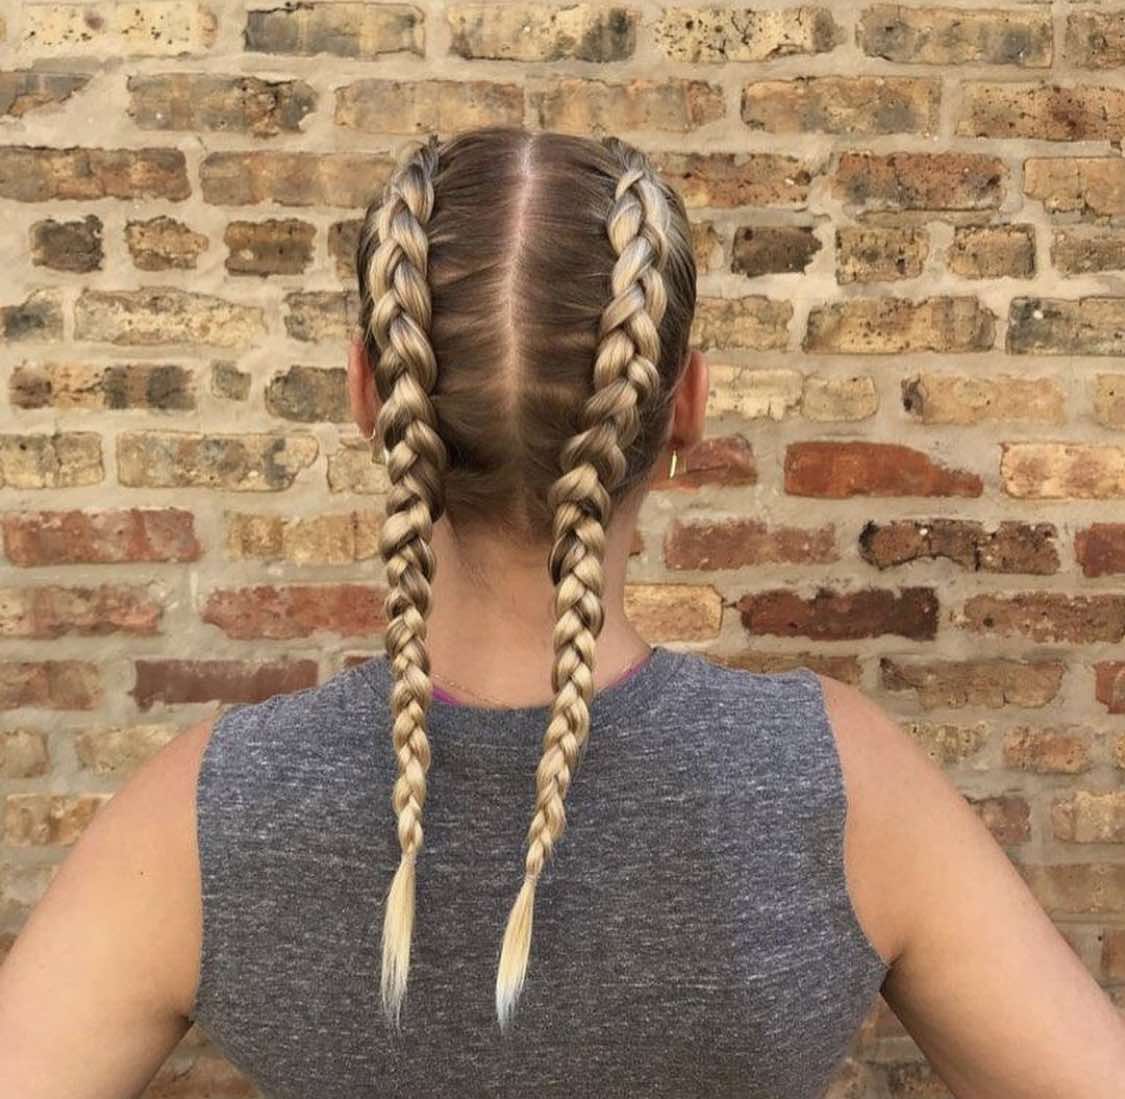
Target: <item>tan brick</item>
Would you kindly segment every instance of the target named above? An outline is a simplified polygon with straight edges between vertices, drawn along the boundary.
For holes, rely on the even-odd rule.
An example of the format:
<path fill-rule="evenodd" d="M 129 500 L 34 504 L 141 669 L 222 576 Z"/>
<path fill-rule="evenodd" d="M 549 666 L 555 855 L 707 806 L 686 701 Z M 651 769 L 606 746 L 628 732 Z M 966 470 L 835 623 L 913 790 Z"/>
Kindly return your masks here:
<path fill-rule="evenodd" d="M 0 661 L 0 709 L 32 707 L 54 710 L 91 710 L 101 705 L 104 696 L 98 670 L 94 664 L 75 660 L 44 661 Z"/>
<path fill-rule="evenodd" d="M 116 633 L 150 635 L 158 633 L 164 607 L 141 587 L 116 584 L 102 584 L 96 587 L 66 587 L 55 583 L 35 586 L 0 588 L 0 637 L 48 639 L 70 634 L 97 635 Z"/>
<path fill-rule="evenodd" d="M 1001 443 L 1000 480 L 1005 492 L 1014 497 L 1029 498 L 1107 498 L 1125 495 L 1125 446 L 1099 446 L 1074 443 L 1017 443 Z"/>
<path fill-rule="evenodd" d="M 339 439 L 339 449 L 327 456 L 327 482 L 330 493 L 349 493 L 362 495 L 385 494 L 390 488 L 384 465 L 373 460 L 369 444 L 362 438 L 351 437 Z"/>
<path fill-rule="evenodd" d="M 258 152 L 215 152 L 205 157 L 200 170 L 200 181 L 204 201 L 218 205 L 248 205 L 266 202 L 289 206 L 330 206 L 363 208 L 381 192 L 392 165 L 391 158 L 371 154 L 282 151 Z"/>
<path fill-rule="evenodd" d="M 1075 532 L 1074 543 L 1075 557 L 1085 576 L 1092 577 L 1125 573 L 1125 523 L 1094 523 Z"/>
<path fill-rule="evenodd" d="M 339 344 L 348 339 L 353 328 L 358 321 L 359 309 L 358 292 L 315 292 L 294 292 L 286 295 L 284 322 L 289 338 L 303 342 L 328 342 Z"/>
<path fill-rule="evenodd" d="M 1060 841 L 1078 843 L 1125 843 L 1125 793 L 1087 790 L 1076 790 L 1064 797 L 1057 797 L 1052 800 L 1050 810 L 1054 837 Z"/>
<path fill-rule="evenodd" d="M 840 135 L 867 136 L 894 133 L 932 134 L 937 130 L 942 85 L 938 79 L 899 76 L 803 76 L 790 80 L 759 80 L 743 86 L 741 101 L 741 118 L 751 129 L 783 134 L 821 132 Z"/>
<path fill-rule="evenodd" d="M 86 86 L 91 78 L 90 74 L 38 71 L 34 69 L 0 71 L 0 114 L 19 118 L 30 112 L 59 105 Z"/>
<path fill-rule="evenodd" d="M 14 511 L 0 515 L 4 552 L 9 564 L 27 566 L 137 562 L 181 562 L 198 560 L 202 550 L 194 531 L 194 517 L 191 512 L 173 508 L 135 508 L 92 511 Z"/>
<path fill-rule="evenodd" d="M 723 265 L 724 248 L 720 234 L 714 223 L 710 221 L 693 221 L 690 226 L 691 230 L 693 251 L 698 273 L 703 274 L 719 270 Z"/>
<path fill-rule="evenodd" d="M 1004 766 L 1044 774 L 1064 773 L 1073 774 L 1087 771 L 1091 764 L 1089 735 L 1079 731 L 1071 731 L 1061 728 L 1034 728 L 1021 724 L 1007 731 L 1002 744 Z"/>
<path fill-rule="evenodd" d="M 128 221 L 125 228 L 125 240 L 134 264 L 139 270 L 154 271 L 196 268 L 198 258 L 209 246 L 208 238 L 180 221 L 162 215 L 143 221 Z"/>
<path fill-rule="evenodd" d="M 1023 422 L 1061 425 L 1066 422 L 1065 394 L 1061 383 L 1051 378 L 1031 378 L 1007 374 L 984 377 L 946 372 L 929 371 L 906 377 L 901 384 L 903 408 L 917 422 L 929 424 L 957 424 L 966 425 L 994 422 Z"/>
<path fill-rule="evenodd" d="M 16 365 L 8 381 L 12 407 L 24 408 L 91 409 L 155 409 L 165 411 L 182 411 L 196 408 L 193 374 L 184 366 L 141 363 L 117 364 L 53 362 Z"/>
<path fill-rule="evenodd" d="M 99 776 L 116 776 L 130 773 L 156 754 L 178 734 L 179 728 L 173 725 L 153 724 L 142 724 L 124 727 L 84 729 L 75 737 L 75 748 L 81 766 Z"/>
<path fill-rule="evenodd" d="M 816 640 L 843 640 L 875 637 L 889 634 L 919 640 L 932 639 L 936 634 L 939 606 L 936 594 L 930 587 L 906 587 L 898 591 L 872 589 L 838 592 L 821 586 L 809 597 L 785 588 L 748 593 L 736 603 L 743 626 L 753 635 L 767 634 Z"/>
<path fill-rule="evenodd" d="M 625 586 L 625 612 L 632 625 L 651 643 L 667 640 L 706 640 L 718 636 L 722 619 L 722 600 L 718 591 L 710 585 L 643 583 L 630 583 Z"/>
<path fill-rule="evenodd" d="M 295 659 L 261 663 L 235 660 L 204 660 L 154 659 L 135 661 L 135 685 L 131 693 L 139 710 L 146 711 L 159 702 L 167 705 L 211 702 L 232 703 L 255 703 L 283 694 L 317 685 L 317 661 Z"/>
<path fill-rule="evenodd" d="M 822 247 L 813 226 L 773 226 L 743 225 L 736 228 L 733 241 L 731 271 L 750 277 L 776 273 L 799 273 L 805 271 Z"/>
<path fill-rule="evenodd" d="M 387 624 L 384 608 L 387 592 L 385 587 L 359 584 L 342 583 L 307 585 L 259 585 L 237 589 L 221 589 L 210 592 L 200 611 L 202 621 L 217 626 L 229 637 L 237 639 L 292 639 L 327 633 L 337 636 L 366 636 L 383 634 Z"/>
<path fill-rule="evenodd" d="M 33 264 L 71 273 L 86 273 L 100 269 L 104 258 L 102 239 L 102 223 L 97 217 L 89 215 L 84 218 L 71 221 L 42 220 L 34 223 L 30 231 L 31 255 Z"/>
<path fill-rule="evenodd" d="M 112 795 L 105 794 L 56 795 L 37 793 L 8 794 L 5 801 L 4 842 L 12 847 L 39 846 L 68 846 L 76 842 L 97 811 Z"/>
<path fill-rule="evenodd" d="M 369 60 L 388 54 L 407 52 L 420 56 L 424 54 L 425 35 L 424 16 L 419 8 L 410 4 L 383 3 L 375 4 L 347 0 L 333 3 L 308 2 L 292 7 L 279 7 L 248 11 L 244 39 L 247 51 L 308 56 L 323 54 Z"/>
<path fill-rule="evenodd" d="M 271 137 L 283 132 L 300 132 L 302 120 L 316 107 L 316 95 L 311 86 L 302 80 L 270 81 L 251 76 L 227 76 L 198 73 L 168 73 L 129 76 L 127 86 L 130 96 L 129 115 L 140 129 L 163 131 L 196 131 L 201 130 L 245 133 L 258 137 Z"/>
<path fill-rule="evenodd" d="M 845 41 L 846 31 L 833 20 L 830 6 L 803 6 L 774 10 L 753 10 L 742 7 L 728 8 L 714 6 L 669 8 L 662 11 L 652 28 L 657 48 L 673 61 L 703 63 L 770 60 L 781 57 L 829 52 Z"/>
<path fill-rule="evenodd" d="M 34 54 L 91 54 L 108 57 L 125 56 L 169 56 L 204 53 L 214 44 L 217 34 L 217 19 L 209 7 L 194 0 L 94 0 L 83 4 L 65 3 L 27 4 L 24 8 L 21 46 L 24 52 Z"/>
<path fill-rule="evenodd" d="M 78 298 L 75 309 L 75 339 L 135 346 L 185 344 L 233 348 L 250 346 L 265 335 L 265 313 L 262 307 L 235 303 L 216 296 L 163 287 L 130 291 L 84 290 Z"/>
<path fill-rule="evenodd" d="M 988 9 L 976 11 L 959 6 L 907 6 L 900 4 L 876 4 L 866 8 L 861 14 L 856 33 L 857 44 L 866 54 L 897 62 L 939 65 L 985 64 L 1048 67 L 1053 59 L 1052 21 L 1049 11 Z"/>
<path fill-rule="evenodd" d="M 353 510 L 348 512 L 320 515 L 304 518 L 267 514 L 226 512 L 225 517 L 225 545 L 227 559 L 235 560 L 283 561 L 297 565 L 324 565 L 347 564 L 379 557 L 379 534 L 382 524 L 382 512 L 374 510 Z"/>
<path fill-rule="evenodd" d="M 1040 200 L 1048 213 L 1078 213 L 1088 219 L 1125 214 L 1125 159 L 1114 157 L 1030 157 L 1024 161 L 1024 190 L 1029 197 Z"/>
<path fill-rule="evenodd" d="M 571 3 L 564 6 L 511 0 L 507 3 L 450 3 L 444 8 L 450 35 L 450 52 L 461 57 L 536 62 L 546 62 L 566 59 L 590 62 L 611 62 L 629 59 L 634 55 L 639 12 L 623 7 L 608 7 L 591 3 Z"/>
<path fill-rule="evenodd" d="M 943 767 L 962 764 L 971 761 L 981 753 L 989 740 L 989 727 L 987 723 L 979 722 L 971 726 L 948 723 L 900 720 L 900 726 L 927 754 L 935 762 Z"/>
<path fill-rule="evenodd" d="M 210 378 L 210 391 L 214 396 L 227 400 L 245 401 L 249 396 L 251 385 L 251 377 L 248 373 L 241 371 L 231 362 L 219 361 L 212 364 Z"/>
<path fill-rule="evenodd" d="M 928 231 L 921 227 L 840 226 L 836 229 L 835 240 L 837 263 L 836 277 L 839 284 L 891 281 L 915 278 L 921 275 L 930 250 L 930 241 Z"/>
<path fill-rule="evenodd" d="M 832 523 L 809 529 L 782 525 L 770 526 L 762 520 L 733 518 L 721 520 L 673 520 L 666 533 L 663 550 L 665 564 L 672 569 L 727 569 L 771 563 L 831 563 L 840 559 L 835 544 L 835 530 Z"/>
<path fill-rule="evenodd" d="M 977 497 L 982 494 L 982 479 L 970 470 L 942 465 L 923 452 L 900 444 L 872 442 L 807 441 L 788 444 L 784 464 L 784 491 L 791 495 L 827 498 L 844 498 L 855 495 L 888 496 L 954 496 Z"/>
<path fill-rule="evenodd" d="M 193 431 L 123 431 L 117 438 L 117 464 L 120 484 L 132 487 L 203 487 L 239 491 L 275 491 L 288 488 L 302 469 L 311 465 L 318 453 L 318 441 L 311 435 L 240 434 L 206 435 Z"/>
<path fill-rule="evenodd" d="M 335 95 L 335 121 L 337 125 L 375 133 L 412 134 L 434 132 L 447 133 L 491 124 L 520 126 L 524 120 L 524 92 L 520 83 L 505 83 L 480 80 L 417 80 L 363 79 L 337 89 Z"/>
<path fill-rule="evenodd" d="M 55 200 L 92 200 L 104 198 L 182 200 L 191 194 L 184 155 L 180 150 L 163 148 L 115 149 L 89 148 L 48 148 L 24 146 L 0 147 L 0 198 L 37 203 Z"/>
<path fill-rule="evenodd" d="M 1125 64 L 1125 11 L 1118 10 L 1108 11 L 1070 11 L 1066 17 L 1064 53 L 1067 61 L 1075 67 L 1093 69 L 1115 69 Z"/>
<path fill-rule="evenodd" d="M 994 343 L 996 316 L 976 298 L 971 296 L 946 296 L 925 298 L 917 300 L 884 296 L 831 301 L 811 308 L 802 345 L 805 351 L 860 354 L 898 354 L 926 351 L 953 353 L 989 350 Z"/>
<path fill-rule="evenodd" d="M 859 556 L 879 570 L 918 560 L 945 558 L 967 570 L 1007 574 L 1011 573 L 1054 574 L 1060 570 L 1060 560 L 1055 542 L 1058 532 L 1052 523 L 1031 524 L 1013 520 L 1000 521 L 994 530 L 988 532 L 982 522 L 940 516 L 929 519 L 906 519 L 883 522 L 868 521 L 861 530 L 858 540 Z"/>
<path fill-rule="evenodd" d="M 297 365 L 273 375 L 265 389 L 265 406 L 270 414 L 294 421 L 315 423 L 327 421 L 341 423 L 350 422 L 352 418 L 348 400 L 345 369 L 302 366 Z"/>
<path fill-rule="evenodd" d="M 916 691 L 918 704 L 924 709 L 979 707 L 994 709 L 1010 707 L 1039 708 L 1051 702 L 1059 695 L 1066 666 L 1057 660 L 1022 661 L 1000 658 L 988 658 L 961 661 L 949 660 L 908 661 L 885 657 L 880 659 L 880 686 L 887 691 Z"/>
<path fill-rule="evenodd" d="M 63 333 L 62 296 L 57 289 L 34 290 L 20 303 L 0 307 L 0 336 L 3 342 L 60 341 Z"/>
<path fill-rule="evenodd" d="M 729 654 L 710 652 L 703 653 L 709 660 L 723 666 L 744 669 L 758 673 L 767 672 L 786 671 L 799 667 L 805 667 L 856 686 L 862 678 L 856 657 L 849 655 L 829 655 L 822 652 L 800 651 L 773 652 L 745 649 Z"/>
<path fill-rule="evenodd" d="M 1125 229 L 1094 229 L 1083 227 L 1058 229 L 1053 232 L 1051 244 L 1051 262 L 1060 273 L 1070 275 L 1125 270 Z"/>
<path fill-rule="evenodd" d="M 1120 120 L 1125 106 L 1125 90 L 1106 86 L 1080 86 L 1066 87 L 1051 83 L 995 83 L 984 81 L 963 81 L 959 114 L 956 121 L 955 132 L 963 136 L 1062 141 L 1121 140 L 1123 128 Z"/>
<path fill-rule="evenodd" d="M 0 778 L 29 778 L 42 776 L 48 773 L 51 763 L 46 737 L 41 731 L 27 729 L 11 729 L 0 732 Z"/>
<path fill-rule="evenodd" d="M 234 221 L 228 224 L 223 239 L 229 251 L 225 265 L 230 274 L 266 277 L 273 275 L 294 275 L 303 273 L 312 262 L 316 231 L 313 225 L 297 219 L 269 219 L 260 222 Z"/>
<path fill-rule="evenodd" d="M 574 78 L 557 80 L 549 87 L 532 91 L 529 97 L 538 127 L 580 134 L 614 132 L 618 130 L 652 130 L 679 133 L 690 132 L 726 116 L 722 86 L 703 81 L 683 79 L 636 79 L 624 84 Z"/>
<path fill-rule="evenodd" d="M 0 865 L 0 920 L 7 924 L 24 922 L 27 916 L 45 893 L 58 867 L 59 863 L 15 863 L 7 861 Z"/>
<path fill-rule="evenodd" d="M 1125 636 L 1125 596 L 1113 594 L 1074 595 L 1049 590 L 998 594 L 988 593 L 973 596 L 952 613 L 951 624 L 975 633 L 1026 637 L 1038 642 L 1066 641 L 1077 644 L 1121 641 Z"/>
<path fill-rule="evenodd" d="M 788 326 L 793 310 L 791 302 L 773 300 L 763 295 L 749 295 L 736 298 L 702 298 L 698 300 L 691 335 L 692 342 L 702 348 L 743 348 L 757 350 L 772 350 L 785 349 L 788 344 Z"/>
<path fill-rule="evenodd" d="M 762 419 L 780 420 L 799 413 L 804 390 L 804 380 L 800 371 L 792 368 L 756 368 L 752 366 L 730 366 L 720 363 L 710 367 L 711 383 L 707 408 L 707 416 L 722 416 L 731 415 L 746 419 Z"/>
<path fill-rule="evenodd" d="M 832 195 L 855 208 L 857 212 L 884 211 L 973 211 L 995 209 L 1001 204 L 1009 174 L 1008 168 L 998 157 L 981 153 L 943 152 L 913 152 L 878 154 L 862 151 L 843 151 L 831 180 Z"/>
<path fill-rule="evenodd" d="M 800 407 L 802 417 L 815 422 L 852 422 L 869 418 L 875 414 L 879 406 L 878 394 L 874 379 L 870 375 L 826 376 L 813 374 L 805 378 Z"/>
<path fill-rule="evenodd" d="M 1012 300 L 1009 314 L 1008 349 L 1012 353 L 1118 355 L 1125 351 L 1125 297 L 1090 297 L 1072 299 L 1021 297 Z"/>
<path fill-rule="evenodd" d="M 1094 415 L 1096 420 L 1105 426 L 1118 429 L 1125 428 L 1125 374 L 1099 374 L 1095 376 L 1094 405 Z"/>
<path fill-rule="evenodd" d="M 101 453 L 101 436 L 93 432 L 55 432 L 51 434 L 0 434 L 0 486 L 26 489 L 75 487 L 100 483 L 104 477 Z"/>
<path fill-rule="evenodd" d="M 1016 861 L 1015 865 L 1040 904 L 1049 915 L 1066 912 L 1096 914 L 1125 912 L 1125 863 L 1061 863 L 1045 865 L 1033 865 Z"/>
<path fill-rule="evenodd" d="M 772 153 L 690 153 L 655 151 L 650 157 L 654 167 L 681 195 L 687 208 L 761 206 L 803 209 L 807 206 L 811 177 L 809 170 L 795 157 Z"/>
<path fill-rule="evenodd" d="M 1004 277 L 1019 278 L 1033 278 L 1036 269 L 1034 228 L 1030 225 L 998 225 L 994 226 L 955 226 L 954 239 L 947 257 L 948 270 L 962 277 L 975 279 Z"/>

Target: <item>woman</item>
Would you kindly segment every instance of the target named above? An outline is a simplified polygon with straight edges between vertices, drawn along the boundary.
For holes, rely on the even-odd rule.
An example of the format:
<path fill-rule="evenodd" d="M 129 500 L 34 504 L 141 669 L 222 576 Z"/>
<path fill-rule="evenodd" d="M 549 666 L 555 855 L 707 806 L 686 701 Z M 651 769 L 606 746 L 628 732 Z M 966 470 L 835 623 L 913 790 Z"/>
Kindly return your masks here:
<path fill-rule="evenodd" d="M 855 689 L 805 668 L 757 675 L 645 642 L 624 615 L 624 580 L 635 522 L 648 487 L 703 435 L 708 367 L 688 341 L 696 298 L 690 229 L 681 199 L 628 144 L 496 127 L 411 145 L 365 222 L 358 250 L 361 327 L 347 362 L 351 407 L 391 483 L 381 538 L 388 582 L 386 652 L 309 689 L 232 710 L 183 734 L 140 770 L 93 821 L 37 907 L 0 974 L 0 1094 L 25 1099 L 120 1099 L 140 1091 L 193 1021 L 270 1096 L 745 1095 L 808 1099 L 823 1094 L 880 990 L 955 1094 L 980 1099 L 1118 1099 L 1125 1091 L 1125 1027 L 953 783 L 880 708 Z"/>

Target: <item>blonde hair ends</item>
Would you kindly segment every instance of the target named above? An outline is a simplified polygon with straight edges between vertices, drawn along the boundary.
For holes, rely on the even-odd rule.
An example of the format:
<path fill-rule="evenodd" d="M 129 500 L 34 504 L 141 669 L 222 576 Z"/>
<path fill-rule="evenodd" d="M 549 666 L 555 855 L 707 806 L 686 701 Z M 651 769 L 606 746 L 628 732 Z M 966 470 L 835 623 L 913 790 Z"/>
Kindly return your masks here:
<path fill-rule="evenodd" d="M 616 490 L 623 490 L 653 449 L 658 416 L 674 380 L 673 356 L 682 357 L 694 304 L 694 264 L 686 215 L 678 196 L 662 187 L 643 153 L 611 136 L 597 146 L 588 140 L 545 135 L 542 172 L 554 173 L 553 186 L 579 190 L 558 171 L 572 163 L 618 173 L 604 231 L 614 254 L 609 295 L 597 320 L 591 382 L 573 364 L 569 391 L 584 392 L 573 410 L 553 413 L 574 423 L 563 442 L 545 500 L 552 524 L 548 570 L 555 587 L 553 701 L 536 776 L 536 804 L 527 833 L 524 878 L 508 917 L 500 948 L 494 997 L 501 1032 L 508 1032 L 527 977 L 537 882 L 566 826 L 565 799 L 589 738 L 597 639 L 603 627 L 604 548 Z M 483 356 L 478 374 L 471 353 L 454 357 L 459 375 L 446 398 L 435 392 L 438 365 L 431 333 L 431 297 L 428 235 L 440 149 L 454 148 L 471 166 L 450 185 L 449 197 L 474 259 L 494 242 L 470 235 L 482 231 L 466 197 L 484 179 L 486 142 L 494 140 L 499 151 L 517 147 L 521 168 L 513 189 L 533 186 L 526 174 L 533 138 L 510 128 L 494 127 L 471 132 L 440 147 L 435 137 L 408 145 L 364 223 L 357 254 L 366 341 L 379 355 L 373 371 L 382 403 L 376 427 L 386 446 L 390 488 L 380 544 L 388 577 L 386 648 L 393 675 L 391 705 L 398 774 L 392 797 L 402 855 L 386 897 L 383 929 L 382 998 L 385 1017 L 398 1030 L 409 970 L 415 907 L 416 860 L 422 845 L 422 817 L 430 755 L 426 720 L 432 693 L 426 644 L 426 619 L 436 564 L 430 545 L 433 523 L 443 514 L 449 457 L 477 450 L 481 466 L 493 465 L 489 477 L 458 467 L 459 503 L 471 514 L 488 492 L 482 485 L 506 485 L 510 463 L 496 457 L 479 421 L 474 387 L 494 383 L 496 355 Z M 449 253 L 450 278 L 437 293 L 463 293 L 476 305 L 464 257 L 446 231 L 441 242 Z M 562 390 L 549 365 L 529 385 L 537 420 Z M 669 302 L 664 272 L 671 257 L 676 306 L 666 325 L 671 340 L 663 344 L 660 331 Z M 443 400 L 462 402 L 444 423 L 452 439 L 450 451 L 437 429 Z M 488 179 L 500 203 L 510 198 L 497 177 Z M 580 176 L 585 201 L 602 202 Z M 575 249 L 579 248 L 590 226 L 576 227 Z M 519 445 L 543 435 L 534 431 L 519 438 Z M 491 272 L 500 264 L 481 258 Z"/>

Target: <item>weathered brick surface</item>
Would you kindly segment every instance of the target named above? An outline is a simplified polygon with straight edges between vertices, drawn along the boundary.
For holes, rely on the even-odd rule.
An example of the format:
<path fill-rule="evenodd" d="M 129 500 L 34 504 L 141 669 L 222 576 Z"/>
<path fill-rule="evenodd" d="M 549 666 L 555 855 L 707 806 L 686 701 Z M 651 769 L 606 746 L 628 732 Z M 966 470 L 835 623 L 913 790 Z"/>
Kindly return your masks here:
<path fill-rule="evenodd" d="M 130 409 L 143 408 L 167 411 L 184 411 L 196 408 L 193 374 L 182 366 L 141 363 L 119 364 L 83 363 L 38 363 L 17 365 L 10 376 L 9 393 L 12 405 L 19 408 L 98 409 Z"/>
<path fill-rule="evenodd" d="M 247 76 L 230 77 L 205 74 L 156 74 L 128 78 L 128 89 L 131 99 L 129 113 L 137 126 L 145 130 L 209 130 L 251 134 L 257 137 L 271 137 L 283 132 L 298 132 L 303 119 L 316 106 L 316 96 L 311 86 L 303 80 L 269 81 Z"/>
<path fill-rule="evenodd" d="M 445 8 L 452 52 L 462 57 L 532 62 L 544 62 L 570 59 L 588 62 L 615 62 L 631 58 L 636 46 L 638 13 L 628 8 L 581 2 L 561 6 L 514 1 L 507 4 L 449 2 Z"/>
<path fill-rule="evenodd" d="M 75 306 L 75 334 L 79 340 L 136 346 L 184 344 L 234 348 L 245 347 L 265 334 L 265 317 L 262 307 L 235 303 L 212 295 L 162 287 L 135 291 L 83 291 Z"/>
<path fill-rule="evenodd" d="M 10 512 L 0 515 L 4 555 L 8 563 L 24 566 L 137 562 L 187 562 L 197 560 L 203 551 L 194 529 L 194 516 L 190 511 L 174 508 L 130 508 L 87 511 L 40 511 Z"/>
<path fill-rule="evenodd" d="M 111 149 L 97 148 L 53 148 L 8 146 L 0 148 L 0 198 L 36 203 L 59 199 L 88 201 L 102 198 L 183 200 L 191 193 L 184 153 L 170 148 Z"/>
<path fill-rule="evenodd" d="M 865 53 L 895 62 L 952 66 L 968 63 L 1041 67 L 1049 66 L 1053 58 L 1051 13 L 1028 8 L 974 10 L 955 5 L 933 6 L 909 6 L 898 4 L 876 4 L 865 8 L 859 19 L 857 41 Z"/>
<path fill-rule="evenodd" d="M 331 0 L 234 4 L 219 0 L 32 0 L 0 15 L 0 211 L 9 215 L 0 321 L 0 643 L 0 832 L 0 958 L 83 824 L 84 798 L 113 790 L 182 731 L 226 706 L 309 686 L 382 650 L 386 584 L 379 543 L 390 484 L 352 421 L 343 361 L 359 315 L 354 265 L 365 206 L 380 195 L 405 141 L 497 124 L 634 141 L 684 201 L 698 281 L 690 338 L 710 364 L 704 442 L 681 450 L 674 479 L 662 454 L 627 549 L 626 612 L 645 636 L 750 672 L 809 667 L 875 694 L 935 763 L 967 779 L 966 800 L 1024 873 L 1117 1005 L 1125 1009 L 1125 836 L 1115 778 L 1125 774 L 1125 581 L 1125 371 L 1114 362 L 1125 353 L 1125 161 L 1121 156 L 1125 15 L 1120 3 L 970 2 L 748 4 Z M 878 1005 L 828 1093 L 835 1099 L 947 1095 L 888 1006 Z M 258 1090 L 194 1030 L 151 1082 L 144 1099 L 256 1099 Z M 533 219 L 511 238 L 565 227 Z"/>
<path fill-rule="evenodd" d="M 524 90 L 519 84 L 485 81 L 363 79 L 336 89 L 334 120 L 338 125 L 376 133 L 417 134 L 434 130 L 442 133 L 491 124 L 519 125 L 523 122 L 525 106 Z"/>
<path fill-rule="evenodd" d="M 59 221 L 48 219 L 34 223 L 31 228 L 31 243 L 32 263 L 60 271 L 76 273 L 86 273 L 99 269 L 103 262 L 102 222 L 96 217 L 89 215 L 83 219 L 72 221 Z"/>
<path fill-rule="evenodd" d="M 865 136 L 893 133 L 929 134 L 936 131 L 941 94 L 940 81 L 925 77 L 865 76 L 815 76 L 784 80 L 753 81 L 742 88 L 741 117 L 751 129 L 779 133 L 822 132 L 833 134 Z"/>
<path fill-rule="evenodd" d="M 199 256 L 210 247 L 207 235 L 195 231 L 181 221 L 165 216 L 159 216 L 146 220 L 128 221 L 125 230 L 126 244 L 135 266 L 142 271 L 159 271 L 196 268 Z"/>
<path fill-rule="evenodd" d="M 270 219 L 261 222 L 235 221 L 229 224 L 224 234 L 224 242 L 228 249 L 226 268 L 232 275 L 297 275 L 305 271 L 312 262 L 316 230 L 312 224 L 296 219 Z"/>
<path fill-rule="evenodd" d="M 389 174 L 391 163 L 387 157 L 346 153 L 316 154 L 301 152 L 217 152 L 209 155 L 200 168 L 200 179 L 203 198 L 208 203 L 233 206 L 273 203 L 288 206 L 318 206 L 365 207 L 379 193 Z"/>
<path fill-rule="evenodd" d="M 425 34 L 424 14 L 412 4 L 372 4 L 351 0 L 342 2 L 316 2 L 247 11 L 244 40 L 248 51 L 307 56 L 322 54 L 369 60 L 388 54 L 403 52 L 420 55 L 424 52 Z"/>
<path fill-rule="evenodd" d="M 44 72 L 26 69 L 0 72 L 0 114 L 18 118 L 43 108 L 62 104 L 89 83 L 91 76 L 85 73 Z"/>

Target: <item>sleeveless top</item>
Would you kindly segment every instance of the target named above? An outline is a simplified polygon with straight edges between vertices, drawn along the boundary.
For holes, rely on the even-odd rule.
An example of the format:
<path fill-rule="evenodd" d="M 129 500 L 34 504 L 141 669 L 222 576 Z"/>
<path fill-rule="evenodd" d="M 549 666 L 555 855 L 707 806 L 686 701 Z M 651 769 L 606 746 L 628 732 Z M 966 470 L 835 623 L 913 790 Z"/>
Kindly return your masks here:
<path fill-rule="evenodd" d="M 430 766 L 423 817 L 410 974 L 398 1033 L 385 1022 L 379 997 L 383 901 L 401 857 L 390 796 L 396 773 L 389 704 L 391 669 L 385 655 L 351 666 L 317 686 L 228 709 L 216 720 L 196 783 L 203 912 L 201 974 L 192 1016 L 216 1047 L 271 1099 L 676 1096 L 819 1099 L 839 1069 L 889 970 L 855 916 L 844 872 L 845 786 L 819 680 L 808 667 L 759 674 L 658 645 L 634 673 L 600 690 L 591 701 L 591 733 L 565 801 L 567 826 L 537 884 L 528 975 L 506 1037 L 495 1018 L 496 969 L 504 926 L 519 890 L 549 705 L 490 709 L 434 698 L 429 711 Z"/>

